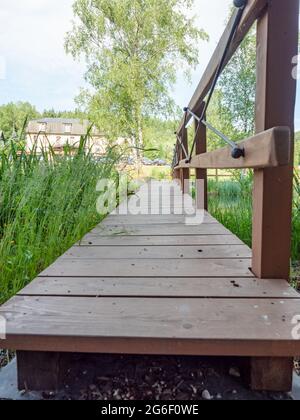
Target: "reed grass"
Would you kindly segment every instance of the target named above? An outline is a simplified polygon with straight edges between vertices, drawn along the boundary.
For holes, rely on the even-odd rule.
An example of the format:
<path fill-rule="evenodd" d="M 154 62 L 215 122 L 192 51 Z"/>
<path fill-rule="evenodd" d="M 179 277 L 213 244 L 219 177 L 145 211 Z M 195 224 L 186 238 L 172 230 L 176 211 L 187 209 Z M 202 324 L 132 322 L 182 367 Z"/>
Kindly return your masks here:
<path fill-rule="evenodd" d="M 48 151 L 37 152 L 35 147 L 28 153 L 25 148 L 11 141 L 0 151 L 0 302 L 4 302 L 27 284 L 64 252 L 96 225 L 100 222 L 102 217 L 97 213 L 96 204 L 99 194 L 96 190 L 96 185 L 100 178 L 113 179 L 117 182 L 117 173 L 115 169 L 117 157 L 113 149 L 108 152 L 106 159 L 102 159 L 101 163 L 97 162 L 85 148 L 86 138 L 82 138 L 79 146 L 76 152 L 66 149 L 63 155 L 57 156 L 50 147 Z"/>

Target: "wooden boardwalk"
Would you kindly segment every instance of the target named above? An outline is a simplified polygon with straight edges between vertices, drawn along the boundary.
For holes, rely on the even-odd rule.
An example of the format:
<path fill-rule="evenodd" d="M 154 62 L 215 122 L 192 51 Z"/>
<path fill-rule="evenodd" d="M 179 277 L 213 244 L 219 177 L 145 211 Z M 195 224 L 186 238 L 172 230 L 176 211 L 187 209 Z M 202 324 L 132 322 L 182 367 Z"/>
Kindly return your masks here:
<path fill-rule="evenodd" d="M 158 215 L 110 215 L 97 227 L 47 269 L 34 281 L 0 309 L 0 314 L 7 319 L 7 340 L 2 342 L 8 348 L 31 351 L 111 353 L 258 356 L 293 356 L 300 353 L 300 342 L 293 339 L 291 334 L 293 317 L 300 313 L 300 297 L 284 280 L 262 280 L 255 278 L 251 271 L 251 250 L 206 212 L 203 225 L 186 225 L 184 214 Z M 174 194 L 172 213 L 179 213 L 182 201 L 182 194 L 178 185 Z M 143 199 L 143 187 L 138 195 Z M 152 200 L 159 200 L 155 195 Z"/>

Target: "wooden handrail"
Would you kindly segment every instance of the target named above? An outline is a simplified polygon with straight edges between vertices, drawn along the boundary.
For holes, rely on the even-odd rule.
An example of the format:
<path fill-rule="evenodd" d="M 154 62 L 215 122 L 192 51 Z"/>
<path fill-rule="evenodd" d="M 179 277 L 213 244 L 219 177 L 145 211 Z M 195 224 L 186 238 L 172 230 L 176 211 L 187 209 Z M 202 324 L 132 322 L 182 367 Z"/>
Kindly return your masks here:
<path fill-rule="evenodd" d="M 189 169 L 193 168 L 202 169 L 242 169 L 251 168 L 255 169 L 280 167 L 291 163 L 291 133 L 289 127 L 276 127 L 263 132 L 237 144 L 245 150 L 245 156 L 238 159 L 233 159 L 231 153 L 232 151 L 230 147 L 227 147 L 210 152 L 200 154 L 193 157 L 190 163 L 186 163 L 183 159 L 175 169 Z"/>
<path fill-rule="evenodd" d="M 229 34 L 232 28 L 237 11 L 230 20 L 222 36 L 210 61 L 196 90 L 189 104 L 189 108 L 196 113 L 201 105 L 211 86 L 227 42 Z M 248 0 L 248 4 L 245 9 L 243 16 L 225 60 L 224 66 L 227 64 L 245 37 L 251 27 L 267 6 L 269 0 Z M 184 126 L 191 118 L 189 115 L 186 122 L 183 118 L 179 128 L 178 133 L 180 133 L 184 127 Z"/>

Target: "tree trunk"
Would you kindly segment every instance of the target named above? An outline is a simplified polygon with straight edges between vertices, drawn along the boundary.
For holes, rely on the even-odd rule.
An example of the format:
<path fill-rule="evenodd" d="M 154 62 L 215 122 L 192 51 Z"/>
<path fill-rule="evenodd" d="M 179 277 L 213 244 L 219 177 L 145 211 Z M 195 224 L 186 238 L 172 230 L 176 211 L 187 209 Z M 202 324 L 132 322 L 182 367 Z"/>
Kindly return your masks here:
<path fill-rule="evenodd" d="M 143 151 L 142 151 L 144 144 L 143 131 L 142 118 L 141 113 L 139 107 L 136 111 L 136 122 L 135 126 L 136 128 L 135 133 L 135 137 L 136 157 L 136 167 L 139 177 L 141 174 L 142 167 Z"/>

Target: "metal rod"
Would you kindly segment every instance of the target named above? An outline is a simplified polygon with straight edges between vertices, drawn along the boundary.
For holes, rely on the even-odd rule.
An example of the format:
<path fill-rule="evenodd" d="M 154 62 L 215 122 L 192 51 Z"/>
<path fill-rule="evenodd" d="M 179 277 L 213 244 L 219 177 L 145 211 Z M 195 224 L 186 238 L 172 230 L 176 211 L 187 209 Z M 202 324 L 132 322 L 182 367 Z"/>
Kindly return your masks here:
<path fill-rule="evenodd" d="M 185 158 L 188 159 L 188 157 L 189 157 L 186 149 L 181 139 L 178 135 L 179 134 L 176 134 L 177 138 L 177 139 L 179 142 L 185 155 Z"/>
<path fill-rule="evenodd" d="M 222 133 L 217 129 L 215 128 L 209 123 L 205 120 L 202 120 L 202 124 L 204 124 L 204 125 L 218 136 L 221 138 L 234 149 L 238 147 L 238 145 L 227 137 L 227 136 Z"/>
<path fill-rule="evenodd" d="M 201 118 L 188 108 L 187 107 L 187 111 L 193 116 L 195 120 L 197 120 L 199 124 L 201 123 L 205 125 L 206 127 L 212 131 L 218 136 L 221 138 L 228 144 L 233 148 L 239 147 L 238 146 L 238 145 L 227 137 L 227 136 L 222 133 L 217 129 L 215 128 L 203 118 L 201 121 Z"/>
<path fill-rule="evenodd" d="M 184 108 L 186 109 L 186 113 L 189 113 L 198 123 L 198 124 L 195 137 L 196 139 L 200 125 L 200 124 L 204 124 L 204 125 L 218 136 L 224 140 L 233 150 L 232 153 L 232 157 L 236 159 L 245 156 L 245 152 L 243 148 L 241 148 L 238 144 L 231 140 L 225 135 L 205 120 L 205 119 L 198 116 L 192 111 L 188 108 Z M 191 159 L 190 157 L 189 162 Z"/>

